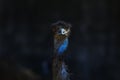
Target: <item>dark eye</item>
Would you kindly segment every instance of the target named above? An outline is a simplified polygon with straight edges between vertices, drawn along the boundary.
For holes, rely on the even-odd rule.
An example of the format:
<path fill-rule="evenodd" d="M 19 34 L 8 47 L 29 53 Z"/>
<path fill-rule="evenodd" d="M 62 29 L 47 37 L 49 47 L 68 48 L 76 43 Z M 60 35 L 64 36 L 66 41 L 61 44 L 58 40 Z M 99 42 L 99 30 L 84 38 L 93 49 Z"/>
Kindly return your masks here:
<path fill-rule="evenodd" d="M 61 33 L 61 30 L 59 30 L 58 33 Z"/>
<path fill-rule="evenodd" d="M 65 31 L 62 32 L 65 33 Z"/>

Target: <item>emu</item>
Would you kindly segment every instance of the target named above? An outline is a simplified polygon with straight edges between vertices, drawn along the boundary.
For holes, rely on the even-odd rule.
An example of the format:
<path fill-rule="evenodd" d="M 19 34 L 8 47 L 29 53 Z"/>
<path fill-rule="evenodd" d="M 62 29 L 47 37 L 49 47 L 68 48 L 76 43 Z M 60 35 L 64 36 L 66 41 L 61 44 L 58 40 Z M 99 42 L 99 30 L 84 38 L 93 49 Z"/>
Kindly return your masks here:
<path fill-rule="evenodd" d="M 68 38 L 69 38 L 71 25 L 70 24 L 63 21 L 59 21 L 53 24 L 52 25 L 52 29 L 54 37 L 54 51 L 53 66 L 52 68 L 53 72 L 53 80 L 69 80 L 69 75 L 67 67 L 64 61 L 65 56 L 65 52 L 68 46 L 69 41 Z"/>

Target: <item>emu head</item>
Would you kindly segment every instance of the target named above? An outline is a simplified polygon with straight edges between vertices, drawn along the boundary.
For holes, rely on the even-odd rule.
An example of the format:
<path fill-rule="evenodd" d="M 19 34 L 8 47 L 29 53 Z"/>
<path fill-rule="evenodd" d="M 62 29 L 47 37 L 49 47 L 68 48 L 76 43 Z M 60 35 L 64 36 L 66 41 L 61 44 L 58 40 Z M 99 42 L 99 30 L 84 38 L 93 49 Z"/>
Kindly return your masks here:
<path fill-rule="evenodd" d="M 61 37 L 65 37 L 63 38 L 68 37 L 69 37 L 71 25 L 67 23 L 66 23 L 63 21 L 59 21 L 53 24 L 52 25 L 53 29 L 52 27 L 52 30 L 54 34 L 54 36 Z"/>

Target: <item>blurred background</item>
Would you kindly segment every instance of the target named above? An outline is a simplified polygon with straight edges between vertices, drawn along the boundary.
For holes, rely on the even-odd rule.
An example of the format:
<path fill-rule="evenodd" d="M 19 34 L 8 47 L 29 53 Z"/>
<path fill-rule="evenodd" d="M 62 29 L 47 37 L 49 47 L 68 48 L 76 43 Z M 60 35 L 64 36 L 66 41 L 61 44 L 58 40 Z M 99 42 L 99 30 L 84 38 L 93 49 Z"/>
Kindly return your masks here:
<path fill-rule="evenodd" d="M 71 80 L 120 80 L 120 40 L 119 35 L 120 35 L 119 31 L 120 21 L 120 6 L 118 0 L 95 0 L 59 0 L 0 0 L 0 80 L 52 80 L 51 73 L 51 69 L 53 50 L 53 42 L 51 30 L 51 24 L 57 21 L 62 20 L 72 24 L 72 33 L 71 33 L 69 46 L 67 51 L 68 55 L 65 62 L 68 66 L 71 76 Z"/>

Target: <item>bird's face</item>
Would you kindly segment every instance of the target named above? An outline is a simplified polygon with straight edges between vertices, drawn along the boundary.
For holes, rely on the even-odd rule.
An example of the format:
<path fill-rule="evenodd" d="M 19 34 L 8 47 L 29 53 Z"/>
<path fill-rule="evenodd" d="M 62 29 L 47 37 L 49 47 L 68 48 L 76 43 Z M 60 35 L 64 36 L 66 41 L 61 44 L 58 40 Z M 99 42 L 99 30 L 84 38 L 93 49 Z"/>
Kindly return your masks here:
<path fill-rule="evenodd" d="M 68 37 L 69 37 L 70 31 L 70 29 L 71 25 L 64 22 L 58 22 L 54 24 L 53 23 L 53 28 L 52 28 L 54 35 L 55 39 L 59 40 L 63 40 Z"/>
<path fill-rule="evenodd" d="M 61 26 L 57 26 L 56 29 L 56 30 L 55 34 L 61 36 L 67 36 L 65 37 L 69 36 L 70 30 L 70 28 L 65 27 Z"/>
<path fill-rule="evenodd" d="M 65 39 L 69 37 L 70 32 L 70 28 L 61 26 L 56 26 L 54 34 L 54 38 L 58 41 L 63 41 Z"/>
<path fill-rule="evenodd" d="M 69 36 L 70 32 L 70 25 L 54 25 L 53 30 L 54 34 L 57 35 L 65 36 Z"/>

